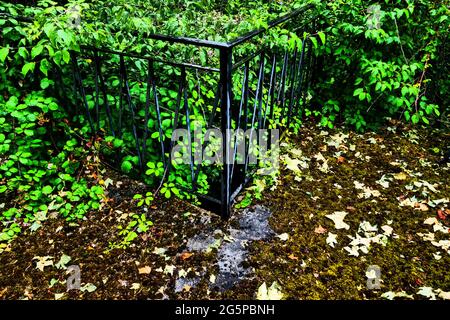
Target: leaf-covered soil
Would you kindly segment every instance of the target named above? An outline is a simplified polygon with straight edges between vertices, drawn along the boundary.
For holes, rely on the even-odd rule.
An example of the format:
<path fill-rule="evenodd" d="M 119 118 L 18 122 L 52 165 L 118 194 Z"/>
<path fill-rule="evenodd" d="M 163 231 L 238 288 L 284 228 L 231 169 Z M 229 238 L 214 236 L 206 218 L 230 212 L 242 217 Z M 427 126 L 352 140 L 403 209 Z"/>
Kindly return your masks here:
<path fill-rule="evenodd" d="M 35 232 L 27 231 L 20 235 L 0 257 L 0 299 L 217 299 L 221 298 L 250 299 L 257 297 L 258 288 L 264 283 L 276 289 L 277 297 L 288 299 L 372 299 L 401 297 L 410 298 L 449 298 L 450 284 L 450 185 L 450 165 L 438 163 L 450 142 L 450 136 L 447 132 L 407 128 L 393 122 L 378 133 L 357 134 L 340 130 L 324 130 L 313 126 L 302 128 L 298 136 L 288 138 L 282 146 L 281 174 L 275 187 L 267 186 L 262 199 L 253 204 L 268 208 L 272 213 L 269 223 L 278 236 L 248 243 L 249 256 L 244 265 L 253 272 L 230 290 L 222 292 L 213 286 L 217 273 L 217 246 L 230 241 L 230 225 L 235 227 L 241 211 L 237 209 L 231 221 L 224 223 L 215 215 L 179 200 L 158 200 L 149 207 L 136 207 L 133 194 L 145 192 L 145 186 L 113 172 L 108 173 L 112 182 L 108 188 L 108 202 L 105 211 L 91 213 L 75 225 L 57 218 L 49 219 Z M 120 240 L 118 226 L 126 226 L 132 213 L 145 213 L 154 225 L 125 249 L 111 249 L 111 244 Z M 212 233 L 216 239 L 204 252 L 188 250 L 188 241 L 198 234 Z M 66 292 L 67 266 L 80 266 L 82 290 Z M 198 279 L 187 283 L 175 293 L 176 279 Z M 370 266 L 378 266 L 381 280 L 378 287 L 372 271 Z M 368 280 L 378 288 L 368 289 Z"/>

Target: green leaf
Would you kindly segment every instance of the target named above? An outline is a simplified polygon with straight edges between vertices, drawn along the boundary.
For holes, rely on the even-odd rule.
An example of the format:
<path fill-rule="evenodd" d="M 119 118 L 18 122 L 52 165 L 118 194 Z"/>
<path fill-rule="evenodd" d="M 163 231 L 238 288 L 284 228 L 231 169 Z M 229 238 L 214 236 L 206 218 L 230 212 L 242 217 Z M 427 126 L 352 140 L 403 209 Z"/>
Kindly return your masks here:
<path fill-rule="evenodd" d="M 407 96 L 407 95 L 409 92 L 409 88 L 405 86 L 406 87 L 403 87 L 401 91 L 402 95 L 403 96 Z"/>
<path fill-rule="evenodd" d="M 32 62 L 25 64 L 22 69 L 22 73 L 24 77 L 25 76 L 31 71 L 34 71 L 35 67 L 35 62 Z"/>
<path fill-rule="evenodd" d="M 44 48 L 42 45 L 38 45 L 34 47 L 33 48 L 31 51 L 31 58 L 33 59 L 37 56 L 41 54 Z"/>
<path fill-rule="evenodd" d="M 58 106 L 55 102 L 51 102 L 48 106 L 48 107 L 51 111 L 55 111 L 58 110 L 59 107 Z"/>
<path fill-rule="evenodd" d="M 357 96 L 361 94 L 363 92 L 363 88 L 359 88 L 354 91 L 353 96 Z"/>
<path fill-rule="evenodd" d="M 42 61 L 41 59 L 40 66 L 40 70 L 44 75 L 48 76 L 49 64 L 48 60 L 47 59 L 43 59 Z"/>
<path fill-rule="evenodd" d="M 45 78 L 41 80 L 40 85 L 42 89 L 45 89 L 49 87 L 53 82 L 47 78 Z"/>
<path fill-rule="evenodd" d="M 46 186 L 42 188 L 42 193 L 46 195 L 50 194 L 53 190 L 51 186 Z"/>
<path fill-rule="evenodd" d="M 324 45 L 326 41 L 326 37 L 324 33 L 322 32 L 318 32 L 318 36 L 319 36 L 323 45 Z"/>
<path fill-rule="evenodd" d="M 63 30 L 59 30 L 58 29 L 57 34 L 61 41 L 61 39 L 62 39 L 65 45 L 69 45 L 72 39 L 72 38 L 68 33 Z"/>
<path fill-rule="evenodd" d="M 65 49 L 62 53 L 63 59 L 63 60 L 67 65 L 70 61 L 70 53 L 66 50 Z"/>
<path fill-rule="evenodd" d="M 0 60 L 3 64 L 6 59 L 9 53 L 9 47 L 4 47 L 0 49 Z"/>
<path fill-rule="evenodd" d="M 132 163 L 128 161 L 123 161 L 121 167 L 121 168 L 125 173 L 129 173 L 131 171 L 132 167 Z"/>
<path fill-rule="evenodd" d="M 316 38 L 312 37 L 310 37 L 310 39 L 313 44 L 315 49 L 319 48 L 318 47 L 318 43 Z"/>
<path fill-rule="evenodd" d="M 19 57 L 20 55 L 23 59 L 27 59 L 28 57 L 28 50 L 26 48 L 22 47 L 21 46 L 18 50 L 18 51 Z"/>
<path fill-rule="evenodd" d="M 153 134 L 152 132 L 151 138 L 154 139 L 159 138 L 159 132 L 154 132 Z"/>

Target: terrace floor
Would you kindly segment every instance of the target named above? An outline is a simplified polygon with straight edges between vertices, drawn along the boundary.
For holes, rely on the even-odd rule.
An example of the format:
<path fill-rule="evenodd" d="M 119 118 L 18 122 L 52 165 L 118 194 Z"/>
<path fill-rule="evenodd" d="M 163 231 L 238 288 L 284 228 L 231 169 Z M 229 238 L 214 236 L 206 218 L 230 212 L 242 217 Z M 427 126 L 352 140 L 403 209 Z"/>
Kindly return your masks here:
<path fill-rule="evenodd" d="M 108 203 L 102 212 L 93 212 L 77 224 L 69 224 L 61 219 L 49 219 L 35 232 L 25 231 L 0 256 L 0 299 L 182 299 L 257 298 L 310 299 L 374 299 L 399 297 L 409 299 L 450 298 L 450 164 L 438 164 L 443 150 L 450 145 L 450 135 L 446 132 L 407 128 L 393 121 L 378 133 L 359 134 L 338 130 L 325 130 L 314 126 L 304 127 L 299 134 L 283 143 L 281 174 L 275 186 L 267 186 L 261 200 L 255 200 L 250 208 L 237 210 L 228 223 L 222 222 L 217 216 L 179 200 L 157 201 L 149 208 L 137 207 L 132 199 L 135 193 L 142 193 L 143 185 L 110 171 L 103 174 L 111 180 L 108 190 Z M 145 212 L 154 225 L 127 248 L 110 250 L 111 244 L 119 240 L 117 227 L 126 224 L 131 213 Z M 66 292 L 66 268 L 71 265 L 79 265 L 82 289 Z M 377 274 L 371 266 L 379 268 L 379 282 L 374 278 Z"/>

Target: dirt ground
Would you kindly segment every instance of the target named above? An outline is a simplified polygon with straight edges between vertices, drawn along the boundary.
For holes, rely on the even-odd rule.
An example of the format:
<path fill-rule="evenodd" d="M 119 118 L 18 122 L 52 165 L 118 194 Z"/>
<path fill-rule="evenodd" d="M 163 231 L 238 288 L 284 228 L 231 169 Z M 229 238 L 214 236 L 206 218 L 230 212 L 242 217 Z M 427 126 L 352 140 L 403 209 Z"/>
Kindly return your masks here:
<path fill-rule="evenodd" d="M 383 298 L 450 299 L 450 185 L 450 165 L 438 163 L 450 142 L 449 133 L 436 130 L 414 129 L 393 122 L 378 133 L 357 134 L 340 130 L 326 130 L 313 126 L 303 128 L 298 136 L 288 138 L 282 145 L 281 172 L 275 187 L 267 186 L 261 200 L 254 200 L 253 205 L 263 206 L 271 211 L 270 225 L 277 235 L 268 239 L 254 241 L 248 244 L 249 255 L 243 264 L 253 272 L 229 290 L 221 291 L 213 286 L 218 272 L 217 255 L 219 245 L 229 240 L 228 228 L 239 219 L 242 209 L 236 209 L 230 222 L 222 222 L 218 216 L 179 200 L 158 200 L 150 207 L 137 207 L 132 198 L 137 193 L 142 193 L 146 186 L 111 172 L 112 184 L 108 188 L 109 208 L 101 212 L 92 212 L 76 224 L 70 224 L 60 218 L 48 219 L 37 232 L 26 231 L 13 241 L 8 249 L 0 255 L 0 299 L 254 299 L 264 293 L 285 299 L 378 299 Z M 126 224 L 132 213 L 145 213 L 154 225 L 125 249 L 112 249 L 112 243 L 119 241 L 118 227 Z M 217 239 L 206 251 L 188 251 L 188 240 L 206 230 L 214 234 Z M 80 266 L 82 290 L 66 291 L 67 268 L 70 264 Z M 196 282 L 184 284 L 181 290 L 175 290 L 178 279 L 198 278 Z M 377 280 L 370 266 L 377 266 Z M 376 284 L 375 288 L 368 288 L 367 283 Z"/>

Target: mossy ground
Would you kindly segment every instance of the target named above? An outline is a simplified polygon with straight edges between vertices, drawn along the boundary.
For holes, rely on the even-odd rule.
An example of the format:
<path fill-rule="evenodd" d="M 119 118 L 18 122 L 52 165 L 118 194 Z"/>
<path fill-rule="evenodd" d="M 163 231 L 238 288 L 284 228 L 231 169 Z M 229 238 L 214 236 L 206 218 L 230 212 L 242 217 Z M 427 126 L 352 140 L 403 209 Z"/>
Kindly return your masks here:
<path fill-rule="evenodd" d="M 363 299 L 380 298 L 381 294 L 389 291 L 416 294 L 421 286 L 450 291 L 450 251 L 443 250 L 424 240 L 417 234 L 433 232 L 433 228 L 423 222 L 430 217 L 435 217 L 444 225 L 450 225 L 450 206 L 448 202 L 433 208 L 427 205 L 400 206 L 400 200 L 415 196 L 424 203 L 437 199 L 450 198 L 450 169 L 448 165 L 436 165 L 440 158 L 438 150 L 445 150 L 449 146 L 450 136 L 442 131 L 415 130 L 394 123 L 377 134 L 369 133 L 362 135 L 348 132 L 349 137 L 337 147 L 327 145 L 326 141 L 333 142 L 332 136 L 342 137 L 342 132 L 327 129 L 328 135 L 316 128 L 304 128 L 299 136 L 290 142 L 302 152 L 304 157 L 312 159 L 308 168 L 299 174 L 301 181 L 295 179 L 295 173 L 283 169 L 277 189 L 264 195 L 262 203 L 272 210 L 271 224 L 276 233 L 289 233 L 289 239 L 285 242 L 260 243 L 252 247 L 252 254 L 249 264 L 256 269 L 256 279 L 251 284 L 279 282 L 287 299 Z M 351 242 L 347 235 L 355 236 L 359 225 L 363 220 L 379 227 L 390 222 L 396 238 L 390 237 L 385 245 L 371 244 L 368 254 L 361 254 L 357 258 L 342 249 Z M 366 272 L 370 265 L 378 265 L 381 270 L 381 290 L 368 290 Z M 336 230 L 333 221 L 324 216 L 337 211 L 349 212 L 344 221 L 350 226 L 349 230 Z M 355 181 L 380 192 L 379 196 L 359 199 L 357 194 L 363 191 L 355 189 Z M 435 193 L 422 187 L 417 190 L 408 190 L 407 186 L 423 179 L 436 187 Z M 319 152 L 328 160 L 329 172 L 325 173 L 319 170 L 323 163 L 314 159 Z M 337 235 L 337 244 L 333 248 L 325 242 L 329 231 Z M 393 177 L 387 188 L 377 183 L 384 175 Z M 239 296 L 247 297 L 257 290 L 256 286 L 251 286 Z M 450 234 L 436 232 L 436 239 L 449 239 Z M 442 258 L 438 260 L 432 255 L 439 251 Z"/>
<path fill-rule="evenodd" d="M 434 218 L 444 229 L 450 225 L 450 203 L 442 202 L 434 206 L 432 200 L 450 199 L 450 166 L 438 163 L 444 149 L 450 145 L 450 136 L 446 132 L 406 128 L 394 122 L 378 133 L 357 134 L 338 130 L 322 130 L 314 126 L 303 128 L 298 136 L 289 138 L 283 152 L 290 158 L 308 164 L 296 173 L 282 164 L 277 189 L 264 191 L 264 198 L 257 203 L 267 207 L 272 211 L 271 226 L 279 234 L 287 233 L 289 237 L 285 242 L 276 237 L 268 241 L 253 242 L 249 247 L 250 255 L 246 265 L 254 269 L 252 276 L 226 292 L 218 292 L 211 287 L 211 276 L 217 274 L 215 249 L 208 253 L 186 252 L 186 244 L 189 238 L 207 229 L 226 232 L 227 224 L 214 215 L 178 200 L 158 201 L 145 212 L 154 225 L 147 234 L 142 234 L 130 247 L 106 252 L 110 243 L 118 239 L 117 226 L 126 223 L 130 213 L 142 213 L 144 208 L 137 208 L 132 200 L 135 193 L 143 193 L 145 188 L 136 182 L 111 172 L 111 179 L 115 182 L 109 188 L 109 207 L 104 211 L 90 214 L 75 227 L 60 219 L 50 219 L 35 233 L 26 231 L 13 241 L 9 250 L 0 254 L 0 299 L 52 299 L 56 297 L 64 299 L 163 299 L 218 299 L 222 298 L 253 299 L 261 283 L 279 283 L 286 299 L 379 299 L 383 292 L 405 292 L 417 298 L 424 298 L 418 292 L 420 287 L 430 287 L 436 290 L 450 291 L 449 252 L 424 239 L 418 233 L 434 233 L 435 242 L 449 239 L 450 235 L 433 229 L 433 225 L 424 224 L 425 219 Z M 389 225 L 393 230 L 384 245 L 376 243 L 371 244 L 367 254 L 361 252 L 357 258 L 342 248 L 348 246 L 363 220 L 378 227 L 378 233 L 382 233 L 381 226 Z M 80 265 L 82 284 L 93 283 L 97 288 L 92 292 L 66 291 L 66 271 L 50 265 L 41 270 L 37 270 L 35 257 L 51 256 L 55 265 L 63 254 L 71 257 L 70 265 Z M 369 265 L 378 265 L 381 270 L 381 290 L 368 290 L 366 272 Z M 174 284 L 177 277 L 182 275 L 189 277 L 199 276 L 203 279 L 195 288 L 187 287 L 180 293 L 174 293 Z M 336 229 L 334 223 L 325 216 L 337 211 L 344 211 L 348 213 L 344 220 L 350 229 Z M 326 242 L 329 232 L 337 235 L 337 242 L 333 248 Z M 384 174 L 389 180 L 389 188 L 378 183 Z M 363 183 L 368 197 L 357 197 L 365 190 L 355 188 Z M 400 206 L 401 201 L 409 200 L 410 206 Z"/>

